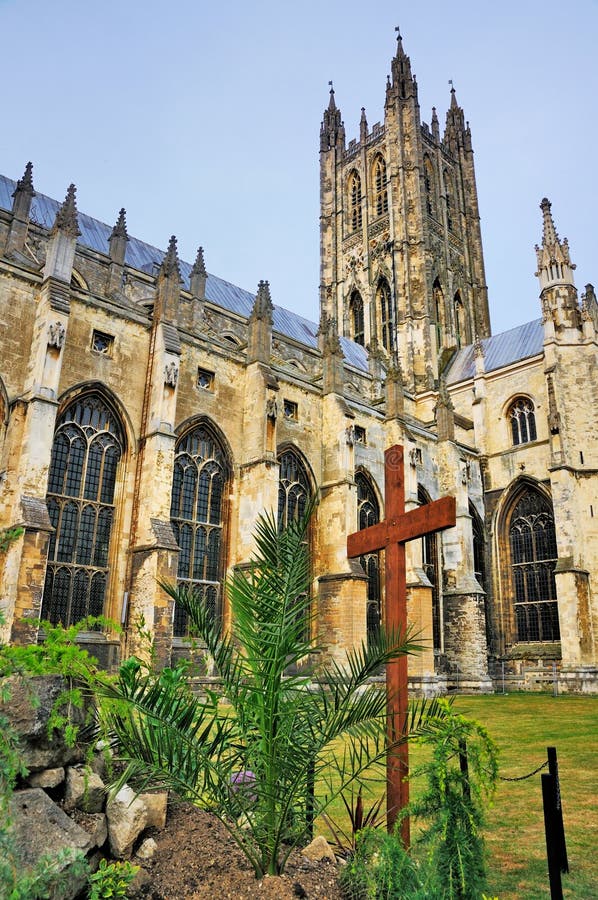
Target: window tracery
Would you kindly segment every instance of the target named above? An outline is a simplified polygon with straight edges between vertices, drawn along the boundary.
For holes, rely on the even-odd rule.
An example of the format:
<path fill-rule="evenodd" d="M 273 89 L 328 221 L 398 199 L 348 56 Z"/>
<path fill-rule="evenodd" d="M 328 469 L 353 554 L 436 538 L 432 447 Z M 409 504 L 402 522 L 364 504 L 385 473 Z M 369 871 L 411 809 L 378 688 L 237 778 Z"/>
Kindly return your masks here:
<path fill-rule="evenodd" d="M 71 403 L 57 421 L 50 465 L 47 498 L 47 508 L 54 531 L 50 537 L 47 570 L 42 602 L 41 618 L 68 626 L 88 616 L 103 615 L 108 576 L 109 548 L 115 512 L 114 499 L 118 467 L 124 451 L 124 435 L 117 416 L 98 394 L 86 394 Z"/>
<path fill-rule="evenodd" d="M 221 604 L 224 549 L 223 545 L 224 511 L 228 471 L 225 453 L 219 441 L 205 424 L 201 424 L 182 436 L 176 444 L 171 501 L 171 525 L 180 548 L 177 575 L 178 584 L 199 594 L 215 620 L 220 619 L 222 613 Z M 173 632 L 176 637 L 186 637 L 188 630 L 187 613 L 179 607 L 175 607 Z"/>
<path fill-rule="evenodd" d="M 361 178 L 357 172 L 353 171 L 349 178 L 349 193 L 350 223 L 351 231 L 356 231 L 362 227 L 362 201 Z"/>
<path fill-rule="evenodd" d="M 441 650 L 443 645 L 442 636 L 442 617 L 440 605 L 440 594 L 439 590 L 440 580 L 438 549 L 438 541 L 437 534 L 427 534 L 421 539 L 422 557 L 422 568 L 432 587 L 432 612 L 433 646 L 434 650 Z M 419 505 L 430 503 L 430 497 L 420 484 L 417 497 Z"/>
<path fill-rule="evenodd" d="M 281 529 L 286 527 L 288 523 L 299 519 L 304 513 L 311 494 L 311 488 L 307 468 L 296 451 L 292 448 L 288 448 L 279 455 L 279 462 L 280 466 L 278 496 L 278 524 Z"/>
<path fill-rule="evenodd" d="M 358 291 L 354 290 L 351 295 L 350 303 L 349 303 L 353 341 L 363 346 L 365 342 L 364 319 L 364 307 L 362 297 Z"/>
<path fill-rule="evenodd" d="M 534 404 L 528 397 L 518 397 L 510 406 L 508 412 L 508 418 L 510 419 L 513 445 L 518 445 L 534 441 L 537 439 Z"/>
<path fill-rule="evenodd" d="M 392 323 L 391 294 L 389 285 L 385 278 L 381 278 L 378 284 L 376 295 L 380 318 L 381 340 L 383 348 L 390 354 L 394 347 Z"/>
<path fill-rule="evenodd" d="M 558 556 L 552 504 L 537 490 L 528 487 L 518 498 L 512 510 L 509 521 L 509 533 L 510 561 L 515 619 L 516 641 L 525 642 L 559 641 L 560 637 L 556 585 L 554 573 Z"/>
<path fill-rule="evenodd" d="M 360 557 L 360 562 L 367 577 L 367 595 L 366 618 L 367 637 L 370 642 L 377 637 L 380 630 L 382 613 L 381 602 L 380 567 L 380 553 L 371 553 Z M 358 525 L 359 531 L 380 522 L 380 510 L 378 501 L 370 481 L 363 472 L 358 471 L 355 475 L 355 479 L 357 490 L 357 503 Z"/>
<path fill-rule="evenodd" d="M 382 155 L 377 155 L 373 167 L 374 199 L 374 207 L 376 216 L 381 216 L 388 211 L 388 197 L 387 188 L 386 165 Z"/>

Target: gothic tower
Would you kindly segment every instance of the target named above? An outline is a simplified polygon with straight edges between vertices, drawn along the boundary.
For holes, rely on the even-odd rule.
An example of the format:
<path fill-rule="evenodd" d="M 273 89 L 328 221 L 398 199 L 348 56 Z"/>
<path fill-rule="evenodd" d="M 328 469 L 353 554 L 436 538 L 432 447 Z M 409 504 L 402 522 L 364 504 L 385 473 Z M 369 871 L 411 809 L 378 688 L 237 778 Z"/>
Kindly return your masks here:
<path fill-rule="evenodd" d="M 359 139 L 345 143 L 345 131 L 331 84 L 329 104 L 321 124 L 321 313 L 334 319 L 340 333 L 391 358 L 396 354 L 405 374 L 405 387 L 410 391 L 432 389 L 454 349 L 490 335 L 490 326 L 470 128 L 452 90 L 443 138 L 434 108 L 430 127 L 420 120 L 417 83 L 399 37 L 386 88 L 384 124 L 377 123 L 370 130 L 362 108 Z"/>

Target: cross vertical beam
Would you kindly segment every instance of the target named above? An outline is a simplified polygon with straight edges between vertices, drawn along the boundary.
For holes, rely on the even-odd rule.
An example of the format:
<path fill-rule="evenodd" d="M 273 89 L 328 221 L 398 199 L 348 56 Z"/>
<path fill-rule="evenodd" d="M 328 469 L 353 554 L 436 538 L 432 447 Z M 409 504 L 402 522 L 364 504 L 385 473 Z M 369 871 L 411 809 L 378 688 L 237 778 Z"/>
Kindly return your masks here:
<path fill-rule="evenodd" d="M 386 590 L 385 618 L 387 631 L 405 636 L 407 626 L 407 603 L 405 542 L 454 526 L 456 522 L 456 505 L 454 497 L 446 497 L 405 513 L 404 457 L 402 445 L 395 445 L 385 450 L 385 491 L 386 521 L 347 536 L 347 553 L 350 559 L 385 549 L 385 568 Z M 386 669 L 387 697 L 387 825 L 389 832 L 393 830 L 399 811 L 409 803 L 409 790 L 407 778 L 409 770 L 408 745 L 406 740 L 397 745 L 397 741 L 407 734 L 408 694 L 408 679 L 407 656 L 403 655 L 389 662 Z M 401 824 L 401 835 L 404 845 L 408 848 L 410 841 L 409 819 L 405 817 Z"/>

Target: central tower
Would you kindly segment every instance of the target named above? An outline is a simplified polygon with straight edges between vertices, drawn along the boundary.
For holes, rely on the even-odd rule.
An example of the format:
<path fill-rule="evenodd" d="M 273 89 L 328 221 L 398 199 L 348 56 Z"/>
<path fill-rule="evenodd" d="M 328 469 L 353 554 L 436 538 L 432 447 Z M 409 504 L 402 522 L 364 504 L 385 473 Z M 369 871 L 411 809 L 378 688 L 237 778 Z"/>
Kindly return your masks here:
<path fill-rule="evenodd" d="M 320 150 L 321 316 L 332 317 L 340 333 L 391 359 L 396 355 L 403 370 L 405 387 L 412 391 L 432 389 L 453 350 L 491 334 L 470 129 L 453 89 L 442 139 L 435 108 L 432 112 L 431 126 L 421 122 L 416 80 L 399 33 L 396 53 L 387 82 L 383 123 L 369 129 L 364 108 L 361 112 L 359 140 L 345 141 L 345 130 L 331 84 L 329 104 L 322 117 Z"/>

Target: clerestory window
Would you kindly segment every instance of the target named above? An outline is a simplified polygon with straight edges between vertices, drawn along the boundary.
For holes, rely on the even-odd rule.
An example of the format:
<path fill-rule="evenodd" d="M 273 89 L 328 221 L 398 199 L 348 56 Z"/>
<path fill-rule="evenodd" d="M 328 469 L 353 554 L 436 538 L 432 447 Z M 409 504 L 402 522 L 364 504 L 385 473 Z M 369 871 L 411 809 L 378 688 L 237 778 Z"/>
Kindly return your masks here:
<path fill-rule="evenodd" d="M 352 292 L 349 305 L 352 331 L 352 337 L 355 342 L 363 346 L 365 342 L 364 319 L 364 307 L 362 298 L 359 292 L 356 290 Z"/>
<path fill-rule="evenodd" d="M 509 406 L 508 415 L 511 425 L 513 445 L 517 445 L 535 441 L 537 437 L 534 404 L 528 397 L 519 397 Z"/>

